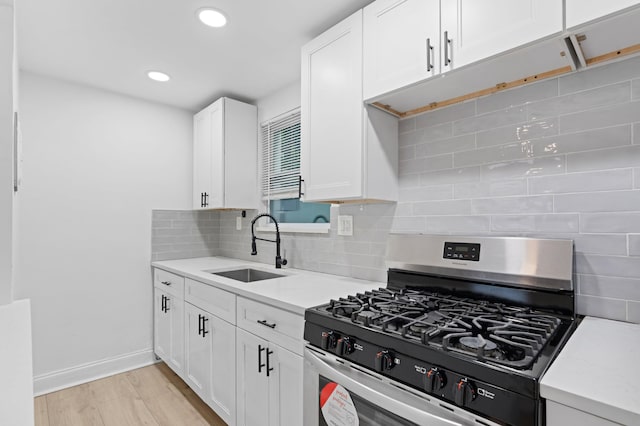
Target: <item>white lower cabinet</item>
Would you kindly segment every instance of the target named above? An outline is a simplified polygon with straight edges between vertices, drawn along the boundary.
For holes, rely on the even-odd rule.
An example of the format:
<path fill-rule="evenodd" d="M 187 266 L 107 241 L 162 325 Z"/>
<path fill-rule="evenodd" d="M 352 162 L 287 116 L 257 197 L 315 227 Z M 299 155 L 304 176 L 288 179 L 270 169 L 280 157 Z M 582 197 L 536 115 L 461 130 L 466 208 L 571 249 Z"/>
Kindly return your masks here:
<path fill-rule="evenodd" d="M 154 272 L 154 352 L 184 379 L 191 389 L 229 425 L 266 426 L 299 426 L 303 424 L 302 400 L 303 378 L 303 342 L 304 320 L 302 315 L 236 295 L 237 294 L 156 268 Z"/>
<path fill-rule="evenodd" d="M 189 303 L 185 303 L 185 330 L 186 362 L 185 375 L 188 385 L 229 425 L 235 425 L 236 411 L 235 402 L 235 368 L 236 364 L 235 343 L 236 339 L 235 326 Z"/>
<path fill-rule="evenodd" d="M 154 353 L 161 359 L 175 372 L 184 379 L 184 359 L 185 355 L 184 346 L 184 277 L 156 268 L 153 275 L 154 313 Z"/>
<path fill-rule="evenodd" d="M 155 287 L 154 292 L 154 351 L 157 356 L 167 363 L 171 369 L 175 371 L 178 375 L 182 376 L 184 372 L 184 315 L 183 311 L 184 303 L 183 299 Z"/>
<path fill-rule="evenodd" d="M 238 425 L 254 426 L 262 426 L 266 425 L 275 426 L 295 426 L 302 425 L 302 390 L 303 358 L 277 345 L 237 327 L 237 403 Z"/>

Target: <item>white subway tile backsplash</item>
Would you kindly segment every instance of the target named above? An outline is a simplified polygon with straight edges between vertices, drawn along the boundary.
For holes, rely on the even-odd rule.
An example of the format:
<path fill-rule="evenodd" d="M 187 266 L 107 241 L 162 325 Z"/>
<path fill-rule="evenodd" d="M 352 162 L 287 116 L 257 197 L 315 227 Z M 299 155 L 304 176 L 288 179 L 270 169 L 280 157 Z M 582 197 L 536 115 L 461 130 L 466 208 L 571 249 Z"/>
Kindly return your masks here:
<path fill-rule="evenodd" d="M 490 216 L 430 216 L 426 218 L 426 231 L 432 233 L 440 234 L 463 233 L 471 234 L 475 235 L 481 233 L 485 233 L 490 231 Z"/>
<path fill-rule="evenodd" d="M 408 160 L 411 160 L 416 158 L 416 146 L 414 145 L 410 145 L 412 146 L 400 147 L 398 150 L 398 159 L 400 162 Z"/>
<path fill-rule="evenodd" d="M 604 276 L 592 275 L 579 275 L 579 293 L 583 295 L 621 299 L 636 301 L 640 301 L 640 280 L 636 279 Z"/>
<path fill-rule="evenodd" d="M 584 111 L 559 117 L 559 127 L 560 133 L 569 133 L 592 129 L 607 127 L 636 122 L 640 116 L 640 101 L 635 101 L 607 107 Z"/>
<path fill-rule="evenodd" d="M 461 183 L 454 185 L 454 198 L 472 198 L 495 197 L 525 195 L 527 194 L 527 183 L 526 179 L 512 179 L 512 180 L 486 181 L 466 183 Z"/>
<path fill-rule="evenodd" d="M 394 232 L 408 232 L 408 231 L 420 233 L 421 232 L 425 232 L 426 228 L 426 221 L 424 217 L 395 217 L 391 229 Z"/>
<path fill-rule="evenodd" d="M 441 139 L 445 139 L 453 137 L 453 122 L 448 122 L 442 124 L 424 128 L 419 131 L 420 136 L 418 139 L 418 143 L 422 143 L 426 141 L 436 141 Z"/>
<path fill-rule="evenodd" d="M 528 152 L 527 142 L 517 142 L 508 144 L 469 151 L 458 152 L 454 153 L 454 167 L 462 167 L 500 162 L 515 160 L 531 157 Z"/>
<path fill-rule="evenodd" d="M 632 146 L 597 150 L 568 154 L 567 157 L 567 172 L 576 172 L 600 170 L 635 167 L 640 166 L 640 145 L 634 145 Z"/>
<path fill-rule="evenodd" d="M 640 279 L 640 263 L 637 258 L 622 256 L 610 256 L 576 253 L 576 268 L 575 272 L 579 274 L 610 276 Z"/>
<path fill-rule="evenodd" d="M 591 69 L 585 72 L 579 72 L 570 74 L 559 78 L 559 87 L 560 95 L 581 91 L 629 80 L 640 77 L 640 56 L 623 61 Z"/>
<path fill-rule="evenodd" d="M 428 142 L 417 145 L 415 153 L 416 157 L 434 156 L 435 155 L 450 153 L 475 149 L 475 134 L 470 134 L 457 137 L 430 142 Z"/>
<path fill-rule="evenodd" d="M 639 189 L 640 189 L 640 168 L 636 168 L 633 170 L 634 178 L 634 188 Z"/>
<path fill-rule="evenodd" d="M 473 117 L 476 113 L 476 100 L 462 103 L 439 109 L 420 115 L 416 117 L 416 128 L 421 129 L 427 127 L 431 127 L 435 125 L 454 121 L 466 117 Z"/>
<path fill-rule="evenodd" d="M 550 79 L 533 85 L 529 85 L 516 88 L 494 94 L 477 99 L 477 112 L 480 114 L 524 104 L 544 99 L 558 96 L 558 79 Z"/>
<path fill-rule="evenodd" d="M 628 236 L 629 240 L 629 248 L 628 246 L 630 256 L 640 256 L 640 234 L 632 234 Z"/>
<path fill-rule="evenodd" d="M 430 171 L 420 174 L 420 182 L 422 186 L 441 185 L 477 181 L 480 177 L 480 167 L 471 167 L 451 169 L 438 171 Z"/>
<path fill-rule="evenodd" d="M 581 214 L 581 220 L 580 231 L 584 233 L 640 233 L 640 212 L 612 212 L 608 213 L 587 213 Z"/>
<path fill-rule="evenodd" d="M 524 107 L 518 106 L 476 116 L 474 116 L 454 121 L 453 126 L 454 135 L 458 135 L 491 129 L 521 122 L 527 120 L 526 112 Z"/>
<path fill-rule="evenodd" d="M 504 144 L 509 142 L 524 141 L 550 136 L 558 135 L 558 117 L 551 117 L 549 118 L 536 121 L 524 122 L 479 132 L 476 135 L 476 143 L 479 148 Z"/>
<path fill-rule="evenodd" d="M 579 226 L 579 215 L 575 214 L 539 214 L 535 215 L 525 214 L 514 214 L 510 215 L 496 215 L 491 217 L 491 231 L 499 233 L 536 233 L 540 232 L 547 233 L 571 233 L 578 232 Z"/>
<path fill-rule="evenodd" d="M 534 176 L 564 173 L 566 169 L 564 156 L 551 156 L 547 157 L 534 158 L 507 162 L 497 163 L 481 166 L 481 175 L 483 180 L 499 180 L 519 178 Z"/>
<path fill-rule="evenodd" d="M 573 239 L 576 252 L 590 254 L 619 255 L 623 256 L 627 254 L 627 243 L 625 235 L 617 234 L 573 234 L 566 237 Z"/>
<path fill-rule="evenodd" d="M 640 79 L 635 79 L 637 80 L 633 80 L 632 85 L 632 99 L 635 100 L 639 100 L 640 98 Z"/>
<path fill-rule="evenodd" d="M 627 321 L 635 323 L 640 323 L 640 302 L 627 301 Z"/>
<path fill-rule="evenodd" d="M 540 196 L 512 197 L 492 198 L 476 199 L 472 200 L 471 207 L 473 214 L 500 214 L 523 213 L 529 214 L 540 213 L 551 213 L 553 210 L 553 196 L 542 195 Z"/>
<path fill-rule="evenodd" d="M 585 315 L 605 318 L 622 321 L 626 321 L 626 301 L 622 300 L 588 296 L 578 295 L 576 298 L 577 313 L 581 315 Z"/>
<path fill-rule="evenodd" d="M 401 120 L 399 120 L 398 126 L 400 135 L 401 134 L 409 132 L 414 131 L 416 127 L 415 122 L 415 117 L 405 119 Z"/>
<path fill-rule="evenodd" d="M 446 201 L 434 201 L 418 202 L 413 205 L 413 214 L 417 216 L 448 215 L 469 215 L 471 212 L 471 200 L 450 200 Z"/>
<path fill-rule="evenodd" d="M 640 144 L 640 121 L 639 123 L 635 123 L 633 127 L 633 144 L 637 144 L 636 145 Z"/>
<path fill-rule="evenodd" d="M 620 104 L 631 100 L 631 82 L 624 82 L 603 87 L 570 94 L 537 102 L 527 105 L 528 117 L 529 120 L 536 120 L 548 117 L 560 116 L 580 111 L 590 110 L 594 108 Z"/>
<path fill-rule="evenodd" d="M 529 194 L 535 194 L 567 193 L 605 191 L 631 189 L 633 185 L 632 169 L 615 169 L 609 170 L 579 173 L 573 173 L 549 176 L 533 177 L 529 178 Z"/>
<path fill-rule="evenodd" d="M 453 154 L 445 154 L 436 156 L 418 158 L 411 160 L 399 161 L 398 166 L 398 174 L 409 174 L 427 170 L 432 171 L 447 169 L 451 169 L 453 166 Z"/>
<path fill-rule="evenodd" d="M 421 201 L 442 200 L 452 199 L 453 193 L 453 185 L 440 185 L 436 186 L 429 186 L 416 188 L 400 189 L 399 194 L 399 200 L 402 202 Z M 397 215 L 402 215 L 397 212 L 396 212 Z"/>
<path fill-rule="evenodd" d="M 571 194 L 554 195 L 554 207 L 556 212 L 610 212 L 633 211 L 640 211 L 640 190 L 632 190 L 628 191 L 596 192 L 589 193 Z"/>

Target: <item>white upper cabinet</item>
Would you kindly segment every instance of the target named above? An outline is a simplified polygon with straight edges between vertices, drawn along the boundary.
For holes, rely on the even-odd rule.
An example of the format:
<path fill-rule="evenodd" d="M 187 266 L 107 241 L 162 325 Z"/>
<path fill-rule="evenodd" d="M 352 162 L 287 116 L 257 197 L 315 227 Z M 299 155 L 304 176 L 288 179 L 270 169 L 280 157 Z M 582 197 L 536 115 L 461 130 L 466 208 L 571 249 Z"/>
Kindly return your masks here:
<path fill-rule="evenodd" d="M 618 0 L 596 1 L 574 0 L 566 0 L 566 26 L 568 30 L 574 27 L 632 6 L 640 4 L 639 0 Z"/>
<path fill-rule="evenodd" d="M 227 98 L 221 98 L 194 116 L 194 165 L 193 202 L 194 209 L 252 209 L 258 207 L 257 176 L 257 110 L 255 106 Z"/>
<path fill-rule="evenodd" d="M 418 83 L 436 75 L 480 61 L 562 32 L 563 26 L 563 0 L 378 0 L 364 9 L 364 100 L 371 101 L 385 94 Z M 530 66 L 529 71 L 515 78 L 524 77 L 539 72 Z M 558 56 L 561 50 L 552 48 L 553 56 Z M 543 56 L 529 61 L 548 61 Z"/>
<path fill-rule="evenodd" d="M 563 27 L 562 16 L 562 0 L 441 0 L 441 6 L 443 47 L 442 52 L 442 71 L 463 66 L 526 44 L 562 31 Z"/>
<path fill-rule="evenodd" d="M 361 200 L 392 201 L 397 200 L 397 119 L 385 113 L 368 113 L 363 103 L 362 32 L 362 11 L 360 10 L 302 47 L 301 132 L 301 165 L 303 181 L 304 201 L 350 201 Z"/>
<path fill-rule="evenodd" d="M 427 78 L 440 72 L 440 0 L 378 0 L 364 8 L 364 99 L 368 99 Z"/>

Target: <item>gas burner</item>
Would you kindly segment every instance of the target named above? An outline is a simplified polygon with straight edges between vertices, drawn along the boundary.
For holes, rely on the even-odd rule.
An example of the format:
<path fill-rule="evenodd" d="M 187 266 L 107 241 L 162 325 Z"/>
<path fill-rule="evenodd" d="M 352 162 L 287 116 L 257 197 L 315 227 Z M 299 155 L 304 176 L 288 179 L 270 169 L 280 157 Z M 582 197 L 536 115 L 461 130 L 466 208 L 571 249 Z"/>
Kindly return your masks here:
<path fill-rule="evenodd" d="M 489 340 L 485 340 L 482 336 L 466 336 L 460 338 L 460 344 L 465 347 L 471 350 L 477 350 L 481 348 L 487 351 L 492 351 L 496 349 L 497 345 L 493 342 Z"/>

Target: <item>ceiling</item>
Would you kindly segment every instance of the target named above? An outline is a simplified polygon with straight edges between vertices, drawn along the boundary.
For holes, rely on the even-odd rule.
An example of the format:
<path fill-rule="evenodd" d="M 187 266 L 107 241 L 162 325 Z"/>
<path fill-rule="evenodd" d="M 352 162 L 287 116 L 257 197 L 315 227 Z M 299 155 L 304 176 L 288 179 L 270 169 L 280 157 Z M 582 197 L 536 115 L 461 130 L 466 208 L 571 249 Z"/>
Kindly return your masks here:
<path fill-rule="evenodd" d="M 227 96 L 252 103 L 300 79 L 300 49 L 301 45 L 373 0 L 54 0 L 16 0 L 19 62 L 21 69 L 195 111 L 199 110 L 221 96 Z M 203 7 L 212 7 L 224 12 L 228 18 L 228 25 L 221 29 L 206 27 L 197 20 L 196 12 Z M 147 78 L 146 73 L 151 70 L 163 71 L 173 77 L 169 82 L 159 83 Z"/>

